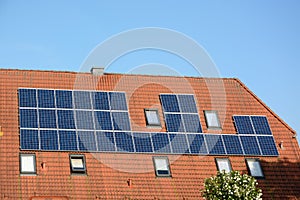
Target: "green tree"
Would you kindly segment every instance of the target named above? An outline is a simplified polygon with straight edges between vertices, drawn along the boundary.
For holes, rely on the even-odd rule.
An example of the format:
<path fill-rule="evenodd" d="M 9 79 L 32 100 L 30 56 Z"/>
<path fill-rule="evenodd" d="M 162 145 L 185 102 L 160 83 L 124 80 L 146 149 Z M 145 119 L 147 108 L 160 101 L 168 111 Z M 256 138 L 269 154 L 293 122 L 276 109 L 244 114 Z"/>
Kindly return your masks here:
<path fill-rule="evenodd" d="M 228 173 L 224 171 L 218 173 L 216 176 L 209 178 L 205 179 L 204 185 L 205 187 L 202 194 L 203 198 L 209 200 L 238 200 L 236 199 L 245 200 L 260 200 L 262 195 L 262 190 L 257 187 L 257 182 L 255 178 L 246 174 L 241 174 L 237 171 L 232 171 Z"/>

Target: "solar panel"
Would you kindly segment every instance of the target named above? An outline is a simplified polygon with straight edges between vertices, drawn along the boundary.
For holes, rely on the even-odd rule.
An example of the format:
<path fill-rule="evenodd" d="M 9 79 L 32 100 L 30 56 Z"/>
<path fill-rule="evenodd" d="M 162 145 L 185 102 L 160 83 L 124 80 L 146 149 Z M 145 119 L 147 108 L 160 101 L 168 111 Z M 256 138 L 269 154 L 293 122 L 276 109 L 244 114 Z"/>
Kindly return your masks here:
<path fill-rule="evenodd" d="M 75 125 L 74 116 L 73 110 L 57 110 L 58 120 L 58 127 L 61 129 L 75 129 Z"/>
<path fill-rule="evenodd" d="M 240 137 L 244 151 L 245 155 L 261 155 L 257 141 L 256 137 L 254 136 L 240 136 Z"/>
<path fill-rule="evenodd" d="M 187 134 L 188 141 L 190 146 L 190 153 L 193 154 L 208 154 L 207 149 L 205 143 L 203 134 Z"/>
<path fill-rule="evenodd" d="M 40 132 L 41 148 L 43 150 L 58 150 L 58 135 L 56 130 L 41 130 Z"/>
<path fill-rule="evenodd" d="M 171 153 L 169 138 L 167 133 L 153 133 L 151 134 L 154 150 L 154 152 L 161 153 Z"/>
<path fill-rule="evenodd" d="M 91 111 L 87 111 L 77 110 L 76 113 L 76 123 L 77 129 L 93 130 L 94 128 L 92 112 Z"/>
<path fill-rule="evenodd" d="M 182 114 L 183 119 L 185 127 L 186 132 L 199 133 L 203 132 L 202 131 L 202 130 L 198 114 Z"/>
<path fill-rule="evenodd" d="M 56 104 L 57 108 L 73 108 L 72 92 L 70 91 L 56 90 L 55 92 L 56 100 Z"/>
<path fill-rule="evenodd" d="M 41 108 L 55 108 L 54 91 L 55 90 L 38 90 L 38 107 Z"/>
<path fill-rule="evenodd" d="M 171 142 L 172 152 L 176 154 L 178 153 L 181 154 L 189 153 L 189 147 L 187 141 L 186 135 L 184 134 L 180 134 L 181 133 L 177 134 L 169 134 L 170 140 Z"/>
<path fill-rule="evenodd" d="M 38 128 L 37 111 L 36 109 L 21 109 L 19 110 L 20 118 L 20 127 L 23 128 Z"/>
<path fill-rule="evenodd" d="M 115 134 L 116 143 L 117 151 L 120 152 L 134 152 L 134 149 L 132 136 L 130 132 L 118 132 L 116 133 Z"/>
<path fill-rule="evenodd" d="M 127 112 L 112 112 L 113 126 L 115 131 L 116 130 L 130 130 L 130 126 L 129 117 Z"/>
<path fill-rule="evenodd" d="M 56 119 L 56 114 L 55 110 L 43 109 L 39 109 L 39 127 L 42 128 L 57 128 Z"/>
<path fill-rule="evenodd" d="M 116 151 L 115 147 L 114 134 L 113 132 L 96 132 L 97 141 L 98 145 L 98 151 L 106 151 L 111 152 Z"/>
<path fill-rule="evenodd" d="M 160 97 L 164 112 L 180 112 L 178 101 L 176 95 L 166 94 L 161 94 Z"/>
<path fill-rule="evenodd" d="M 39 148 L 39 144 L 38 131 L 36 130 L 25 130 L 21 129 L 20 132 L 20 139 L 21 149 L 28 150 L 38 150 Z"/>
<path fill-rule="evenodd" d="M 77 151 L 78 150 L 77 145 L 77 139 L 76 132 L 74 131 L 61 131 L 60 129 L 59 134 L 60 150 L 75 151 Z"/>
<path fill-rule="evenodd" d="M 241 144 L 238 136 L 236 135 L 222 135 L 224 143 L 227 153 L 227 154 L 234 155 L 243 155 L 243 152 Z"/>
<path fill-rule="evenodd" d="M 84 91 L 75 91 L 73 92 L 74 98 L 74 104 L 76 109 L 91 109 L 91 105 L 90 92 Z"/>
<path fill-rule="evenodd" d="M 236 128 L 238 133 L 241 134 L 253 134 L 255 133 L 252 126 L 250 118 L 250 116 L 233 116 Z"/>
<path fill-rule="evenodd" d="M 93 108 L 96 110 L 110 110 L 108 97 L 108 93 L 106 92 L 95 92 L 91 93 L 91 95 L 93 104 Z"/>
<path fill-rule="evenodd" d="M 181 112 L 188 113 L 198 113 L 196 105 L 194 98 L 194 96 L 192 95 L 178 95 L 179 104 L 180 106 Z"/>
<path fill-rule="evenodd" d="M 150 153 L 148 152 L 153 152 L 151 141 L 151 137 L 150 133 L 133 133 L 134 139 L 134 141 L 136 152 L 145 152 Z"/>
<path fill-rule="evenodd" d="M 256 134 L 261 134 L 272 135 L 272 134 L 267 118 L 264 116 L 251 116 L 251 118 Z"/>
<path fill-rule="evenodd" d="M 96 111 L 95 113 L 94 111 L 95 123 L 96 130 L 113 130 L 112 127 L 112 123 L 111 116 L 110 112 L 102 111 Z"/>
<path fill-rule="evenodd" d="M 184 132 L 184 128 L 181 116 L 181 114 L 165 114 L 165 118 L 166 126 L 168 132 Z"/>
<path fill-rule="evenodd" d="M 95 135 L 93 131 L 78 131 L 77 134 L 78 134 L 79 150 L 86 151 L 97 151 Z"/>
<path fill-rule="evenodd" d="M 276 147 L 276 144 L 273 137 L 271 136 L 259 136 L 257 137 L 259 142 L 259 143 L 262 153 L 262 155 L 277 156 L 279 155 Z"/>
<path fill-rule="evenodd" d="M 117 92 L 109 92 L 110 105 L 111 109 L 112 110 L 127 110 L 127 105 L 126 100 L 125 93 Z"/>
<path fill-rule="evenodd" d="M 224 146 L 222 140 L 222 136 L 220 135 L 216 135 L 206 134 L 205 137 L 206 142 L 209 154 L 216 155 L 224 155 L 226 154 Z"/>
<path fill-rule="evenodd" d="M 34 89 L 19 89 L 19 107 L 37 107 L 36 92 L 36 90 Z"/>

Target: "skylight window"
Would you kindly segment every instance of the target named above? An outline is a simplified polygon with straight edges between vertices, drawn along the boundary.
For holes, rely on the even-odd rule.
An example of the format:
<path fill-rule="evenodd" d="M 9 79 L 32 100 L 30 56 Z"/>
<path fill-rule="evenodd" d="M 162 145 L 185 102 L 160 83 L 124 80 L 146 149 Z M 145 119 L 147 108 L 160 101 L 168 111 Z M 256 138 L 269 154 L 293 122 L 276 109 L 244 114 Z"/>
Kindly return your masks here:
<path fill-rule="evenodd" d="M 170 177 L 171 175 L 169 164 L 169 161 L 167 157 L 153 157 L 154 164 L 156 175 L 156 176 L 161 177 Z"/>
<path fill-rule="evenodd" d="M 252 176 L 256 178 L 264 178 L 264 176 L 263 171 L 261 166 L 260 161 L 259 159 L 246 159 L 246 163 L 247 165 L 248 171 L 250 174 Z"/>
<path fill-rule="evenodd" d="M 158 112 L 158 110 L 154 109 L 145 109 L 144 112 L 145 112 L 146 122 L 147 126 L 161 126 L 160 120 Z"/>
<path fill-rule="evenodd" d="M 36 159 L 35 154 L 20 154 L 20 170 L 21 174 L 36 174 Z"/>
<path fill-rule="evenodd" d="M 211 111 L 205 110 L 207 111 L 204 111 L 206 122 L 207 128 L 216 129 L 221 129 L 221 125 L 220 124 L 218 115 L 217 111 L 213 111 L 209 110 Z"/>
<path fill-rule="evenodd" d="M 231 164 L 230 165 L 230 160 L 227 158 L 217 158 L 215 159 L 218 170 L 218 171 L 222 172 L 223 170 L 227 173 L 230 173 L 228 172 L 232 171 Z"/>
<path fill-rule="evenodd" d="M 70 155 L 70 163 L 71 173 L 74 174 L 86 174 L 86 167 L 84 155 Z"/>

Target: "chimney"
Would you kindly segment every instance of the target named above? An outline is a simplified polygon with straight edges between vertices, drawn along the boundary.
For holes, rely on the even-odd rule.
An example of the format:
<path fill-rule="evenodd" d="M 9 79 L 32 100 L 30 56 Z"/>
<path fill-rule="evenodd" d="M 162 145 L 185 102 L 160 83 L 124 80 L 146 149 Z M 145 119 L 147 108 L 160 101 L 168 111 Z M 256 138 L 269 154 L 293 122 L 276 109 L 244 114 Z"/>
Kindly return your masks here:
<path fill-rule="evenodd" d="M 104 74 L 104 67 L 92 67 L 90 71 L 91 73 L 92 74 L 96 76 L 100 76 Z"/>

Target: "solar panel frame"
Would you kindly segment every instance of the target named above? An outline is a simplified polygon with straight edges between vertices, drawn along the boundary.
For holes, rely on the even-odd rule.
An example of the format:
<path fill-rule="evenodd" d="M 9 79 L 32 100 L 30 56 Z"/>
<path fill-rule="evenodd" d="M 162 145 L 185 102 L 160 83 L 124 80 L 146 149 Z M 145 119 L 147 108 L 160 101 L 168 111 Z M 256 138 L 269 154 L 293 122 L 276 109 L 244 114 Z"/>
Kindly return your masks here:
<path fill-rule="evenodd" d="M 168 132 L 184 132 L 185 130 L 184 125 L 181 114 L 167 114 L 166 112 L 165 116 L 165 120 L 166 126 Z"/>
<path fill-rule="evenodd" d="M 180 110 L 178 100 L 176 95 L 172 94 L 160 94 L 161 105 L 162 105 L 164 112 L 180 112 Z"/>
<path fill-rule="evenodd" d="M 37 94 L 36 89 L 28 89 L 22 88 L 18 90 L 19 103 L 19 107 L 31 107 L 29 108 L 37 107 Z"/>
<path fill-rule="evenodd" d="M 41 150 L 51 150 L 55 151 L 59 150 L 59 146 L 58 135 L 57 130 L 40 130 L 40 142 Z"/>
<path fill-rule="evenodd" d="M 189 154 L 190 152 L 189 147 L 186 136 L 185 134 L 179 133 L 178 134 L 172 133 L 173 134 L 169 134 L 170 142 L 171 142 L 170 144 L 172 151 L 173 154 Z"/>
<path fill-rule="evenodd" d="M 58 128 L 61 129 L 76 129 L 75 122 L 74 110 L 57 110 L 58 124 Z"/>
<path fill-rule="evenodd" d="M 194 95 L 188 94 L 178 94 L 177 96 L 179 104 L 180 110 L 183 113 L 198 113 L 197 107 L 196 104 L 194 97 Z"/>
<path fill-rule="evenodd" d="M 244 152 L 244 155 L 261 155 L 260 147 L 259 146 L 256 136 L 240 136 L 240 137 Z"/>
<path fill-rule="evenodd" d="M 94 111 L 94 119 L 95 129 L 98 130 L 113 130 L 112 117 L 110 112 L 108 111 Z"/>
<path fill-rule="evenodd" d="M 90 130 L 94 130 L 94 123 L 93 112 L 91 111 L 81 110 L 77 110 L 75 111 L 76 117 L 76 125 L 77 129 Z"/>
<path fill-rule="evenodd" d="M 208 152 L 205 140 L 203 134 L 187 134 L 187 137 L 189 145 L 190 153 L 193 154 L 200 154 L 207 155 L 208 153 Z"/>
<path fill-rule="evenodd" d="M 225 147 L 222 140 L 222 135 L 206 134 L 204 135 L 207 146 L 208 151 L 210 155 L 226 155 L 226 152 Z"/>
<path fill-rule="evenodd" d="M 266 116 L 251 116 L 251 120 L 255 131 L 257 133 L 255 134 L 264 135 L 272 135 L 271 129 L 270 127 Z"/>
<path fill-rule="evenodd" d="M 60 150 L 63 151 L 78 151 L 78 144 L 77 135 L 75 130 L 59 130 L 59 138 Z"/>
<path fill-rule="evenodd" d="M 130 132 L 116 132 L 115 135 L 116 147 L 118 152 L 135 152 L 134 147 L 132 133 Z"/>
<path fill-rule="evenodd" d="M 139 153 L 153 153 L 153 147 L 150 133 L 133 133 L 134 144 L 135 146 L 135 151 Z"/>
<path fill-rule="evenodd" d="M 39 150 L 40 148 L 39 143 L 40 145 L 39 139 L 39 135 L 38 130 L 33 130 L 21 129 L 20 132 L 20 143 L 21 149 L 26 150 Z"/>
<path fill-rule="evenodd" d="M 171 153 L 171 150 L 169 137 L 167 133 L 151 133 L 151 135 L 154 151 L 156 153 Z"/>
<path fill-rule="evenodd" d="M 92 109 L 92 105 L 90 93 L 89 91 L 75 91 L 77 90 L 73 91 L 74 104 L 74 108 L 77 109 Z"/>
<path fill-rule="evenodd" d="M 110 109 L 113 110 L 118 110 L 127 111 L 128 109 L 126 99 L 125 93 L 123 92 L 110 92 L 108 93 L 109 95 Z"/>
<path fill-rule="evenodd" d="M 108 92 L 92 92 L 91 95 L 92 103 L 94 111 L 95 110 L 110 110 L 110 104 L 108 94 Z"/>
<path fill-rule="evenodd" d="M 183 124 L 184 124 L 185 132 L 196 133 L 202 133 L 202 129 L 200 121 L 199 116 L 198 114 L 182 114 Z"/>
<path fill-rule="evenodd" d="M 235 126 L 237 130 L 237 133 L 240 134 L 255 134 L 255 133 L 251 120 L 250 116 L 240 116 L 234 115 L 236 116 L 233 116 Z"/>
<path fill-rule="evenodd" d="M 262 154 L 262 155 L 267 156 L 277 156 L 279 155 L 275 141 L 273 136 L 257 136 L 258 141 Z"/>
<path fill-rule="evenodd" d="M 55 90 L 56 107 L 58 108 L 71 109 L 73 108 L 73 96 L 72 91 L 64 90 Z"/>
<path fill-rule="evenodd" d="M 97 145 L 94 131 L 77 131 L 78 139 L 78 146 L 80 151 L 85 151 L 92 152 L 97 151 Z"/>
<path fill-rule="evenodd" d="M 20 127 L 23 128 L 38 128 L 38 116 L 37 109 L 20 109 L 19 111 L 19 115 Z"/>
<path fill-rule="evenodd" d="M 113 112 L 111 113 L 112 117 L 113 125 L 114 130 L 125 131 L 129 131 L 131 130 L 130 126 L 130 122 L 128 112 Z"/>
<path fill-rule="evenodd" d="M 244 154 L 241 142 L 238 135 L 222 135 L 223 140 L 227 154 L 230 155 L 242 155 Z"/>
<path fill-rule="evenodd" d="M 98 151 L 103 152 L 114 152 L 116 151 L 116 147 L 114 133 L 112 132 L 103 132 L 97 131 L 96 134 L 97 143 L 98 147 Z"/>
<path fill-rule="evenodd" d="M 56 110 L 48 109 L 39 109 L 38 112 L 38 117 L 39 127 L 42 128 L 57 128 L 57 123 Z"/>
<path fill-rule="evenodd" d="M 42 89 L 44 90 L 39 89 L 38 91 L 37 89 L 38 98 L 37 96 L 38 106 L 40 108 L 55 108 L 55 99 L 54 90 L 48 90 Z"/>

